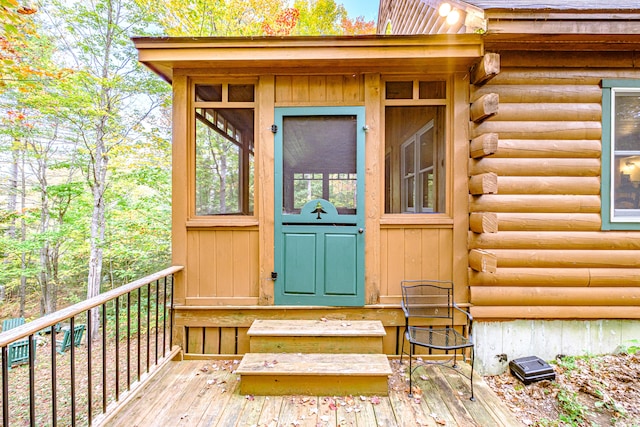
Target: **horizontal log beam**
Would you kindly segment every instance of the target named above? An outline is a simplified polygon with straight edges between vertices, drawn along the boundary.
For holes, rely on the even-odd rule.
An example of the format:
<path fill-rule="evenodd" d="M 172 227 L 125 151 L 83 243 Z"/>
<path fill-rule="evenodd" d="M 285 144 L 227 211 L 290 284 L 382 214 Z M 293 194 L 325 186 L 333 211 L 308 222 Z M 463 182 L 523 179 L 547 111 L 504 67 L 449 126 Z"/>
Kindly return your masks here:
<path fill-rule="evenodd" d="M 498 94 L 502 103 L 597 103 L 601 102 L 602 96 L 602 91 L 598 85 L 578 85 L 574 84 L 558 85 L 534 85 L 530 84 L 526 85 L 506 84 L 502 85 L 496 84 L 491 84 L 479 87 L 471 85 L 470 101 L 474 102 L 482 96 L 490 93 L 494 93 Z"/>
<path fill-rule="evenodd" d="M 470 228 L 473 232 L 478 233 L 496 233 L 498 230 L 498 217 L 496 213 L 490 212 L 474 212 L 470 214 L 469 222 L 470 220 Z"/>
<path fill-rule="evenodd" d="M 634 250 L 552 250 L 500 249 L 492 249 L 491 251 L 497 258 L 497 267 L 502 268 L 640 268 L 640 251 Z"/>
<path fill-rule="evenodd" d="M 616 79 L 638 79 L 638 71 L 634 69 L 608 69 L 604 70 L 599 68 L 547 68 L 543 67 L 525 68 L 512 67 L 508 68 L 501 67 L 501 72 L 492 79 L 491 83 L 498 85 L 510 84 L 513 85 L 528 85 L 534 81 L 539 85 L 587 85 L 598 86 L 603 78 Z"/>
<path fill-rule="evenodd" d="M 534 174 L 536 176 L 563 176 L 578 177 L 583 176 L 600 177 L 601 163 L 599 159 L 593 159 L 589 158 L 585 159 L 556 159 L 552 158 L 546 159 L 516 159 L 494 158 L 490 157 L 476 160 L 470 158 L 468 169 L 470 175 L 477 175 L 492 172 L 502 176 L 530 176 Z"/>
<path fill-rule="evenodd" d="M 490 133 L 486 134 L 483 134 L 471 140 L 470 145 L 470 158 L 477 158 L 489 155 L 496 153 L 498 147 L 499 139 L 497 133 Z"/>
<path fill-rule="evenodd" d="M 497 114 L 499 107 L 499 96 L 494 93 L 490 93 L 480 97 L 480 98 L 471 104 L 470 109 L 470 117 L 471 121 L 475 123 L 479 123 Z"/>
<path fill-rule="evenodd" d="M 483 85 L 500 73 L 500 55 L 496 53 L 486 53 L 483 57 L 481 61 L 474 65 L 471 71 L 470 82 L 475 85 Z"/>
<path fill-rule="evenodd" d="M 472 269 L 479 272 L 492 273 L 496 271 L 497 263 L 497 257 L 490 252 L 478 249 L 474 249 L 469 252 L 469 264 Z"/>
<path fill-rule="evenodd" d="M 484 211 L 495 212 L 547 213 L 597 213 L 601 211 L 600 196 L 584 195 L 513 195 L 487 194 L 482 196 L 470 196 L 469 206 L 470 212 L 480 212 Z"/>
<path fill-rule="evenodd" d="M 524 176 L 503 176 L 497 178 L 497 185 L 499 194 L 561 194 L 584 195 L 600 195 L 600 177 L 580 177 L 538 176 L 534 177 Z"/>
<path fill-rule="evenodd" d="M 620 287 L 592 288 L 587 289 L 571 287 L 498 287 L 472 286 L 470 290 L 471 302 L 474 306 L 585 306 L 637 306 L 640 310 L 640 288 Z"/>
<path fill-rule="evenodd" d="M 591 232 L 575 231 L 571 232 L 561 231 L 540 231 L 536 232 L 518 231 L 504 231 L 506 232 L 480 234 L 469 232 L 468 237 L 468 249 L 485 249 L 489 250 L 498 249 L 559 249 L 616 250 L 640 250 L 640 231 L 623 231 L 609 232 L 605 231 Z"/>
<path fill-rule="evenodd" d="M 470 194 L 474 195 L 489 194 L 493 194 L 497 193 L 498 189 L 498 176 L 494 173 L 483 173 L 485 174 L 475 175 L 470 177 L 469 182 L 469 188 Z"/>
<path fill-rule="evenodd" d="M 495 117 L 492 121 L 519 121 L 523 122 L 534 121 L 601 121 L 602 117 L 602 109 L 600 103 L 510 103 L 500 102 L 500 114 Z"/>
<path fill-rule="evenodd" d="M 493 273 L 486 273 L 469 270 L 469 286 L 495 286 L 556 287 L 560 286 L 567 287 L 618 287 L 622 284 L 631 287 L 640 287 L 640 268 L 558 268 L 499 268 Z"/>
<path fill-rule="evenodd" d="M 601 218 L 600 213 L 496 213 L 497 227 L 499 231 L 601 231 Z"/>
<path fill-rule="evenodd" d="M 508 158 L 600 158 L 601 154 L 601 141 L 598 139 L 592 139 L 570 140 L 566 139 L 546 140 L 540 139 L 536 140 L 528 139 L 499 139 L 497 148 L 493 157 Z"/>
<path fill-rule="evenodd" d="M 525 122 L 519 121 L 486 121 L 479 124 L 470 121 L 469 136 L 473 138 L 485 133 L 498 133 L 500 139 L 540 139 L 544 140 L 555 139 L 566 139 L 570 140 L 581 139 L 591 139 L 600 140 L 602 135 L 601 128 L 601 123 L 598 121 L 529 121 Z"/>
<path fill-rule="evenodd" d="M 587 53 L 580 52 L 560 51 L 556 47 L 554 51 L 544 51 L 544 63 L 545 67 L 556 67 L 556 69 L 567 68 L 582 69 L 592 67 L 596 64 L 606 64 L 607 69 L 614 69 L 618 68 L 627 69 L 633 69 L 636 64 L 636 56 L 631 52 L 623 52 L 610 49 L 598 51 L 591 51 Z M 535 68 L 541 65 L 541 56 L 539 52 L 532 52 L 525 50 L 506 50 L 501 53 L 501 68 L 518 67 L 526 67 Z M 491 44 L 485 41 L 485 47 L 490 48 Z M 599 31 L 603 31 L 601 25 Z M 537 48 L 537 43 L 533 45 Z M 629 46 L 635 46 L 633 43 Z"/>
<path fill-rule="evenodd" d="M 471 314 L 475 320 L 538 319 L 640 319 L 640 309 L 635 306 L 575 306 L 571 307 L 563 306 L 475 306 L 470 309 Z"/>

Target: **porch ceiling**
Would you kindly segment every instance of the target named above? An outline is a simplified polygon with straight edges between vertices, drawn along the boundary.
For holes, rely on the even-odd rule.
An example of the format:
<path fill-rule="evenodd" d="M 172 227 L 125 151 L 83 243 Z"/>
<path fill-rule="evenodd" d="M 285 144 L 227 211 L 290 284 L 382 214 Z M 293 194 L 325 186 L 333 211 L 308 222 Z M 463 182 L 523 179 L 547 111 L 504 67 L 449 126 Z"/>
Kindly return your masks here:
<path fill-rule="evenodd" d="M 232 70 L 240 71 L 244 74 L 270 74 L 281 71 L 300 73 L 338 73 L 363 72 L 410 73 L 417 72 L 442 73 L 467 70 L 483 53 L 483 43 L 481 37 L 475 34 L 456 35 L 310 37 L 184 38 L 150 38 L 144 37 L 132 39 L 139 52 L 139 60 L 170 83 L 175 69 L 207 70 L 215 74 Z"/>

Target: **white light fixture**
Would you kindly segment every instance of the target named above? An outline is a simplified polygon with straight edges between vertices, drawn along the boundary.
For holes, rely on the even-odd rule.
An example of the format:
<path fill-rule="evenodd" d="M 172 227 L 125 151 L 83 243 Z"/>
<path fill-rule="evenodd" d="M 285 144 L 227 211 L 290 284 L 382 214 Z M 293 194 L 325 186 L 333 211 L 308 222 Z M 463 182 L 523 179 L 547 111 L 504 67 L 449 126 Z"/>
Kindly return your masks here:
<path fill-rule="evenodd" d="M 453 9 L 447 16 L 446 18 L 446 22 L 450 25 L 454 25 L 455 24 L 459 21 L 460 17 L 460 13 L 457 9 Z"/>
<path fill-rule="evenodd" d="M 452 7 L 449 3 L 445 2 L 441 4 L 438 10 L 438 12 L 441 17 L 447 17 L 450 13 L 452 9 Z"/>
<path fill-rule="evenodd" d="M 460 11 L 452 7 L 450 3 L 446 2 L 442 2 L 438 9 L 438 12 L 441 17 L 445 18 L 448 25 L 452 25 L 456 24 L 459 20 L 461 16 Z"/>

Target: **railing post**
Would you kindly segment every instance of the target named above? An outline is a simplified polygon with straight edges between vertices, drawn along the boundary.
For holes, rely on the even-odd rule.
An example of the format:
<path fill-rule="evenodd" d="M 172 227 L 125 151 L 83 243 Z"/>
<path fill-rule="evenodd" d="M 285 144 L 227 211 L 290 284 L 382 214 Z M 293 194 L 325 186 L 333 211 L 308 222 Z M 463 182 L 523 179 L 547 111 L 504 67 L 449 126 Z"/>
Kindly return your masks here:
<path fill-rule="evenodd" d="M 56 324 L 51 325 L 50 335 L 51 339 L 51 369 L 52 379 L 51 377 L 52 385 L 52 427 L 56 427 L 57 423 L 57 368 L 56 329 Z"/>
<path fill-rule="evenodd" d="M 29 367 L 30 401 L 29 405 L 30 419 L 30 425 L 33 427 L 36 425 L 35 400 L 35 351 L 36 351 L 34 334 L 30 334 L 28 339 L 29 347 Z"/>
<path fill-rule="evenodd" d="M 70 376 L 71 384 L 71 425 L 74 426 L 76 425 L 76 401 L 75 378 L 75 317 L 71 317 L 70 320 L 71 348 L 70 346 L 70 368 L 71 378 Z"/>
<path fill-rule="evenodd" d="M 86 312 L 87 318 L 87 330 L 89 331 L 86 338 L 87 346 L 87 379 L 88 413 L 88 425 L 91 426 L 92 424 L 92 358 L 92 339 L 91 335 L 92 327 L 92 319 L 90 310 Z"/>
<path fill-rule="evenodd" d="M 9 427 L 9 407 L 8 372 L 8 346 L 3 346 L 1 350 L 2 350 L 2 374 L 3 412 L 3 426 Z"/>
<path fill-rule="evenodd" d="M 120 386 L 119 382 L 120 376 L 120 361 L 119 357 L 120 351 L 120 335 L 119 326 L 120 328 L 119 315 L 120 311 L 119 310 L 120 303 L 119 302 L 119 297 L 116 297 L 115 302 L 115 389 L 116 401 L 118 401 L 120 396 Z"/>

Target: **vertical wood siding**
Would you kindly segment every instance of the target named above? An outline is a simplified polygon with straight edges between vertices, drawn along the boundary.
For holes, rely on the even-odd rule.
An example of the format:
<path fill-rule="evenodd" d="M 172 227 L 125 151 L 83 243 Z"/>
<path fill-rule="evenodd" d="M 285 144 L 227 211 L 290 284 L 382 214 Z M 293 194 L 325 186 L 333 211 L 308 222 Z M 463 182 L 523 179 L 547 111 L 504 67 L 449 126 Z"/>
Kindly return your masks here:
<path fill-rule="evenodd" d="M 196 304 L 195 299 L 200 298 L 257 298 L 259 293 L 258 266 L 258 230 L 230 229 L 222 230 L 190 230 L 187 234 L 187 242 L 189 278 L 186 298 L 190 300 L 191 305 Z"/>
<path fill-rule="evenodd" d="M 381 230 L 381 283 L 380 296 L 381 302 L 399 302 L 401 296 L 400 281 L 405 280 L 414 280 L 428 278 L 448 280 L 452 277 L 453 241 L 453 229 L 422 228 L 407 226 L 401 227 L 385 228 Z"/>
<path fill-rule="evenodd" d="M 362 75 L 356 74 L 357 75 L 301 76 L 276 76 L 276 97 L 275 101 L 278 106 L 290 105 L 294 106 L 315 105 L 323 105 L 327 104 L 336 105 L 361 105 L 364 101 L 364 94 L 363 79 Z"/>

